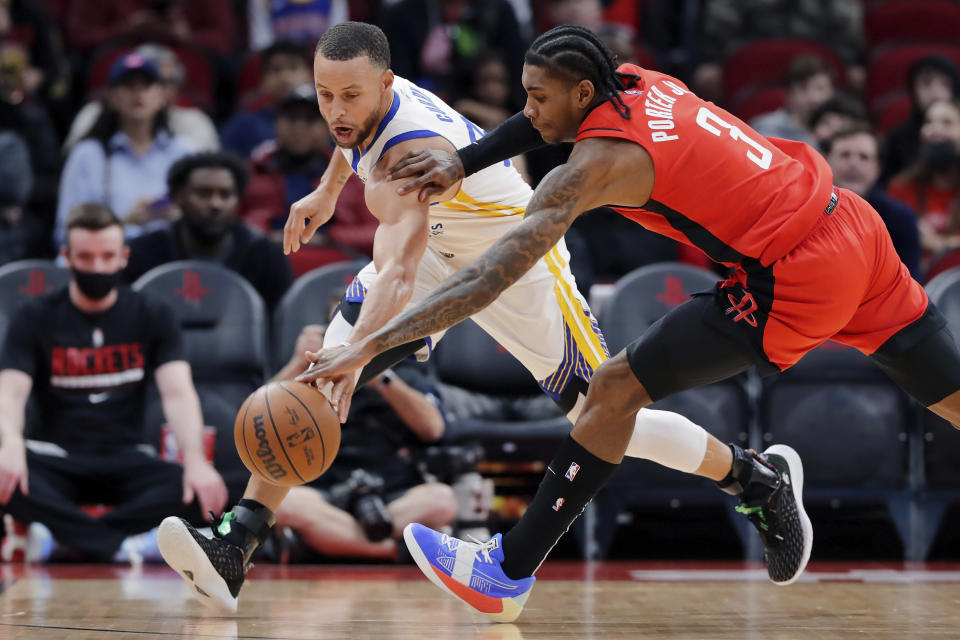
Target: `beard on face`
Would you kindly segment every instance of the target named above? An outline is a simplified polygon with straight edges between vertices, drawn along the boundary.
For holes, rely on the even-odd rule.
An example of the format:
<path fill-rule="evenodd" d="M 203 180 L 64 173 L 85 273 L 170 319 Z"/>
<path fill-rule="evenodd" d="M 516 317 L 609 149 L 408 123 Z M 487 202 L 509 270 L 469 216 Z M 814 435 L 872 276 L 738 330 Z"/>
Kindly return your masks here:
<path fill-rule="evenodd" d="M 370 135 L 377 124 L 380 117 L 380 110 L 378 106 L 366 120 L 359 129 L 355 129 L 357 135 L 353 142 L 349 144 L 342 144 L 337 141 L 336 134 L 334 130 L 335 126 L 328 123 L 328 127 L 337 146 L 348 149 L 353 149 L 359 147 Z"/>
<path fill-rule="evenodd" d="M 181 206 L 182 214 L 182 220 L 197 243 L 204 246 L 212 246 L 217 244 L 232 230 L 233 222 L 227 223 L 221 220 L 214 222 L 210 222 L 197 215 L 191 213 L 187 207 Z"/>

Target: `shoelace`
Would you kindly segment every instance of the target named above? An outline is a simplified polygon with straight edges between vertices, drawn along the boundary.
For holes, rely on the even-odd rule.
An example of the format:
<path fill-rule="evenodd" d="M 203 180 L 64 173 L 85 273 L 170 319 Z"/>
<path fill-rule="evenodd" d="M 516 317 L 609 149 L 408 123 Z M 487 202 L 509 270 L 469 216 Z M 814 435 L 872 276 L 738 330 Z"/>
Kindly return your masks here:
<path fill-rule="evenodd" d="M 493 563 L 490 552 L 498 547 L 498 543 L 496 539 L 491 539 L 486 542 L 482 542 L 468 533 L 467 536 L 471 542 L 477 546 L 476 553 L 482 554 L 481 560 L 487 563 Z"/>

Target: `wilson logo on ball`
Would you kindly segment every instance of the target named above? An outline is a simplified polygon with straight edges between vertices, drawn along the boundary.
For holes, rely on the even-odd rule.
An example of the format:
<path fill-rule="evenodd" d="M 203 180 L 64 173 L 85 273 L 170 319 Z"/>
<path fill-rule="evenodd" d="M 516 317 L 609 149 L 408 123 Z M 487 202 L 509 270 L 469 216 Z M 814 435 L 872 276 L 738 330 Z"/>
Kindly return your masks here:
<path fill-rule="evenodd" d="M 258 441 L 258 446 L 256 453 L 261 460 L 265 469 L 269 475 L 275 479 L 284 478 L 287 474 L 286 470 L 276 461 L 276 457 L 270 444 L 266 437 L 267 433 L 264 424 L 264 416 L 261 414 L 254 416 L 254 434 Z"/>

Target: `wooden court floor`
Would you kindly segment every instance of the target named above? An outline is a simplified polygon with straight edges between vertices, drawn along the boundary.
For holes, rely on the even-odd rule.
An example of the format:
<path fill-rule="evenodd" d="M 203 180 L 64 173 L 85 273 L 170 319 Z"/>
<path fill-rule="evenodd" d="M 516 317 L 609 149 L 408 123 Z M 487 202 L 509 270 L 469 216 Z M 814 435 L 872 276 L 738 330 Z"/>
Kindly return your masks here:
<path fill-rule="evenodd" d="M 541 571 L 527 608 L 515 624 L 493 624 L 429 584 L 414 568 L 336 567 L 254 567 L 243 591 L 238 615 L 232 618 L 215 617 L 191 599 L 184 583 L 164 566 L 138 570 L 109 567 L 63 566 L 32 568 L 0 564 L 0 639 L 202 638 L 221 639 L 532 640 L 658 638 L 765 640 L 804 638 L 960 638 L 960 565 L 895 566 L 891 565 L 812 566 L 802 581 L 787 588 L 767 584 L 763 569 L 738 565 L 621 564 L 548 563 Z"/>

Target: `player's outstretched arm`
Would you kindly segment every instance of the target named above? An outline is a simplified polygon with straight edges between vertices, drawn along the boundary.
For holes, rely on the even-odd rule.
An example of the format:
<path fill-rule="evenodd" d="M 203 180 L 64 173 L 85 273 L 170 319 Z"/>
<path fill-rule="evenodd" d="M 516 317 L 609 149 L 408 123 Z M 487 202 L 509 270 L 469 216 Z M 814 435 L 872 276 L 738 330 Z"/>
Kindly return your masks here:
<path fill-rule="evenodd" d="M 440 284 L 419 304 L 399 315 L 367 338 L 342 349 L 328 349 L 320 352 L 313 366 L 297 380 L 308 381 L 340 374 L 360 368 L 376 355 L 393 347 L 443 330 L 465 319 L 493 302 L 500 293 L 519 279 L 561 239 L 570 225 L 580 213 L 605 203 L 611 172 L 599 153 L 610 153 L 598 143 L 585 144 L 581 153 L 574 152 L 567 164 L 561 165 L 548 174 L 535 191 L 523 221 L 477 259 Z"/>
<path fill-rule="evenodd" d="M 319 228 L 333 216 L 340 192 L 352 173 L 352 169 L 344 156 L 339 151 L 335 151 L 316 189 L 293 204 L 284 228 L 283 247 L 285 255 L 298 251 L 301 245 L 308 243 Z"/>
<path fill-rule="evenodd" d="M 429 201 L 431 197 L 446 190 L 457 181 L 480 170 L 544 145 L 542 137 L 523 113 L 517 113 L 477 141 L 452 153 L 427 149 L 422 149 L 406 154 L 389 168 L 389 180 L 396 180 L 418 176 L 414 179 L 403 183 L 398 189 L 399 195 L 418 191 L 420 201 Z"/>

